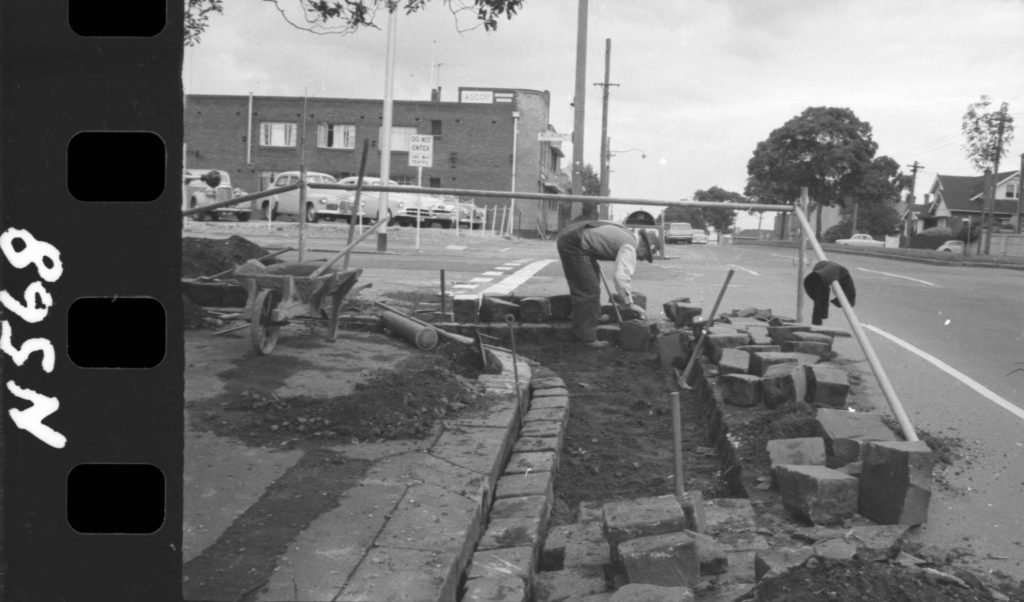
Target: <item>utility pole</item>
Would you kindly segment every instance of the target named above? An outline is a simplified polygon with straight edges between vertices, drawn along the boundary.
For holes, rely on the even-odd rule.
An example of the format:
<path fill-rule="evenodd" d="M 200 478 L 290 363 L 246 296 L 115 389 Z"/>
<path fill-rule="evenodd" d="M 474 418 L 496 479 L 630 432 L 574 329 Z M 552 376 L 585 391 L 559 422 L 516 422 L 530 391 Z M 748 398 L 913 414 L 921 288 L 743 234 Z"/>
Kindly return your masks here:
<path fill-rule="evenodd" d="M 984 254 L 989 256 L 990 252 L 992 230 L 994 215 L 995 191 L 999 178 L 998 174 L 1000 160 L 1002 153 L 1002 145 L 1005 123 L 1007 117 L 1006 112 L 1007 107 L 1004 102 L 1001 108 L 997 133 L 997 142 L 994 159 L 994 166 L 991 181 L 985 192 L 988 210 L 987 229 L 986 227 Z"/>
<path fill-rule="evenodd" d="M 1017 212 L 1018 216 L 1015 232 L 1019 235 L 1022 231 L 1022 221 L 1024 218 L 1021 214 L 1022 208 L 1022 199 L 1024 199 L 1024 153 L 1022 153 L 1020 157 L 1021 160 L 1016 193 L 1017 193 Z"/>
<path fill-rule="evenodd" d="M 395 63 L 397 16 L 395 10 L 391 10 L 388 14 L 386 45 L 385 74 L 385 89 L 382 115 L 381 138 L 378 144 L 380 151 L 380 180 L 383 185 L 387 185 L 390 180 L 391 148 L 391 137 L 393 117 L 393 86 Z M 377 236 L 377 251 L 382 252 L 387 251 L 387 232 L 388 192 L 381 191 L 379 195 L 379 202 L 377 219 L 386 222 L 380 225 Z"/>
<path fill-rule="evenodd" d="M 595 83 L 594 86 L 603 86 L 603 95 L 601 144 L 600 185 L 600 195 L 606 197 L 610 195 L 609 184 L 609 159 L 610 153 L 609 140 L 607 132 L 608 118 L 609 87 L 620 85 L 609 82 L 610 72 L 610 62 L 611 42 L 610 38 L 606 38 L 605 67 L 604 83 Z"/>
<path fill-rule="evenodd" d="M 584 150 L 585 104 L 586 90 L 585 86 L 586 72 L 587 29 L 588 13 L 588 0 L 578 0 L 578 20 L 575 81 L 573 145 L 572 178 L 572 194 L 577 195 L 583 195 L 583 180 L 582 175 L 584 164 L 583 158 Z M 583 208 L 584 215 L 593 216 L 597 214 L 588 202 Z M 571 213 L 565 219 L 571 219 Z"/>
<path fill-rule="evenodd" d="M 912 205 L 915 199 L 916 183 L 916 175 L 918 171 L 923 169 L 925 166 L 920 164 L 916 161 L 912 164 L 907 166 L 911 169 L 911 190 L 909 198 L 910 200 L 910 205 Z"/>

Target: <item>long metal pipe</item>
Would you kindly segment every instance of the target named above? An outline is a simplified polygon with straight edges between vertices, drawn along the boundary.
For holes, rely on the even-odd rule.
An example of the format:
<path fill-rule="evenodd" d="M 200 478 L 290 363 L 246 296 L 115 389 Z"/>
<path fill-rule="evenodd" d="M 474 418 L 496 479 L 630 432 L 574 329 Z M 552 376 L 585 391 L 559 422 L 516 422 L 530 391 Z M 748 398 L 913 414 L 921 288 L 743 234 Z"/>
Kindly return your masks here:
<path fill-rule="evenodd" d="M 833 281 L 830 286 L 831 290 L 835 294 L 860 346 L 866 357 L 891 409 L 898 421 L 902 432 L 906 440 L 911 441 L 919 440 L 913 427 L 899 400 L 897 395 L 869 341 L 855 313 L 838 281 Z M 803 211 L 799 208 L 795 208 L 794 212 L 819 261 L 828 260 L 814 235 L 813 230 Z"/>
<path fill-rule="evenodd" d="M 609 203 L 660 206 L 725 208 L 737 210 L 772 211 L 785 213 L 793 211 L 793 205 L 782 205 L 747 203 L 730 203 L 703 201 L 669 201 L 652 199 L 617 197 L 601 197 L 586 195 L 573 195 L 485 190 L 446 188 L 425 188 L 410 186 L 399 186 L 365 185 L 363 189 L 369 191 L 383 191 L 445 195 L 499 198 L 510 198 L 553 201 L 561 202 Z M 356 186 L 352 184 L 326 184 L 310 183 L 309 188 L 320 189 L 353 190 Z M 204 210 L 210 206 L 203 206 Z"/>

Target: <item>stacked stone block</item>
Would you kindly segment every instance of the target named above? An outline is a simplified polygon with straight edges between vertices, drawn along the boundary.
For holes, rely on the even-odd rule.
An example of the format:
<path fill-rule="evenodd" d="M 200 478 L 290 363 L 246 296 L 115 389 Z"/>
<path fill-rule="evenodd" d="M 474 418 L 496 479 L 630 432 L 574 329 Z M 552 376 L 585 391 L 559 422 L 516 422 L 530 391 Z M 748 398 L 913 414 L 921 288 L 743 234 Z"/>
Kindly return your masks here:
<path fill-rule="evenodd" d="M 553 496 L 553 485 L 569 409 L 569 399 L 564 382 L 556 376 L 539 373 L 530 382 L 529 408 L 523 415 L 518 438 L 508 454 L 504 469 L 496 483 L 487 526 L 480 538 L 466 573 L 466 592 L 462 600 L 526 602 L 531 599 L 536 584 L 534 580 L 550 514 L 550 501 Z"/>
<path fill-rule="evenodd" d="M 933 462 L 931 450 L 924 442 L 918 441 L 866 442 L 863 455 L 863 470 L 860 480 L 860 513 L 880 524 L 918 525 L 927 521 L 932 476 Z"/>
<path fill-rule="evenodd" d="M 823 466 L 803 465 L 781 465 L 774 469 L 784 507 L 795 515 L 817 524 L 833 524 L 841 522 L 857 512 L 858 506 L 859 483 L 857 478 Z"/>

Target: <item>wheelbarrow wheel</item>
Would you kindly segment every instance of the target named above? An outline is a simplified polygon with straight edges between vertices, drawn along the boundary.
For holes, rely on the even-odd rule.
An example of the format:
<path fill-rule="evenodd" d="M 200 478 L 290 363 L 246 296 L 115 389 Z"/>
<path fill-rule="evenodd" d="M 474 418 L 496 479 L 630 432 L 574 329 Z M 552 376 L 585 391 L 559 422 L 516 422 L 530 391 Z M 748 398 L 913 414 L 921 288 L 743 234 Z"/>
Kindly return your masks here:
<path fill-rule="evenodd" d="M 269 355 L 275 346 L 280 334 L 280 324 L 276 324 L 271 321 L 271 316 L 275 303 L 272 290 L 262 290 L 258 294 L 254 304 L 253 313 L 251 320 L 251 340 L 255 351 L 262 355 Z"/>

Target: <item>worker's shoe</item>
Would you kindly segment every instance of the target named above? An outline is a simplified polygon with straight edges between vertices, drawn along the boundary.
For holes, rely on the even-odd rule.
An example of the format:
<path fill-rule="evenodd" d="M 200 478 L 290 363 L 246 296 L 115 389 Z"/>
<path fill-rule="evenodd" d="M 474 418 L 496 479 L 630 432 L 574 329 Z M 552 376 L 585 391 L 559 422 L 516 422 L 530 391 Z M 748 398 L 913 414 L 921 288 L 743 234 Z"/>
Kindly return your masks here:
<path fill-rule="evenodd" d="M 588 347 L 595 349 L 599 349 L 607 347 L 610 345 L 610 341 L 600 340 L 594 340 L 583 343 Z"/>

